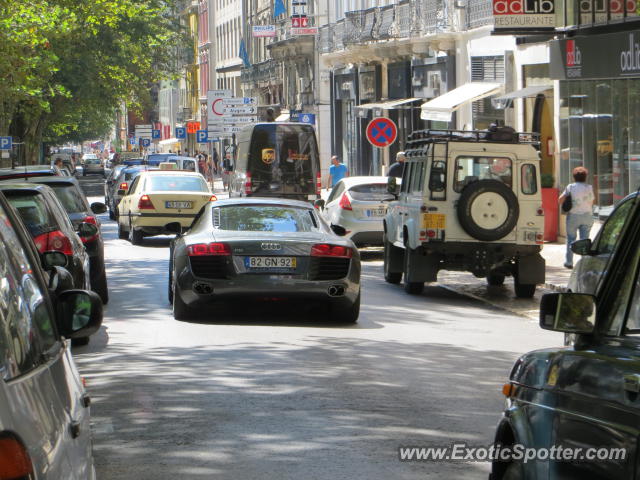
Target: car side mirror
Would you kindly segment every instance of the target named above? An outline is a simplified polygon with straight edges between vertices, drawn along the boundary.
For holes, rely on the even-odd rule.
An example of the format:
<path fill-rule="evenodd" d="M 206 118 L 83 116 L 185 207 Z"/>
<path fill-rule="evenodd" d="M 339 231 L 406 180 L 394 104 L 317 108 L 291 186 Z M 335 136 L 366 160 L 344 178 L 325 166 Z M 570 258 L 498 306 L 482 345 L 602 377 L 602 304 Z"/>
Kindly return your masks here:
<path fill-rule="evenodd" d="M 91 209 L 94 214 L 100 214 L 104 213 L 108 210 L 107 209 L 105 204 L 101 202 L 95 202 L 90 205 Z"/>
<path fill-rule="evenodd" d="M 318 199 L 314 201 L 314 207 L 318 209 L 324 209 L 325 205 L 325 200 L 323 199 Z"/>
<path fill-rule="evenodd" d="M 593 253 L 592 248 L 592 243 L 591 239 L 587 238 L 573 242 L 570 247 L 573 253 L 584 256 L 589 255 Z"/>
<path fill-rule="evenodd" d="M 123 196 L 126 195 L 127 191 L 128 190 L 123 189 L 119 189 L 117 192 L 117 193 L 119 196 Z"/>
<path fill-rule="evenodd" d="M 540 307 L 540 327 L 544 329 L 559 332 L 581 334 L 589 334 L 593 333 L 595 329 L 596 313 L 596 305 L 595 296 L 587 294 L 563 292 L 546 294 L 542 296 Z"/>
<path fill-rule="evenodd" d="M 397 182 L 397 178 L 392 176 L 389 176 L 387 182 L 387 192 L 392 195 L 393 195 L 397 198 L 399 194 L 399 186 Z"/>
<path fill-rule="evenodd" d="M 92 237 L 98 234 L 99 231 L 97 226 L 93 224 L 85 222 L 81 222 L 79 226 L 78 231 L 78 235 L 85 238 Z"/>
<path fill-rule="evenodd" d="M 178 222 L 172 222 L 165 225 L 165 229 L 167 233 L 179 235 L 182 233 L 182 227 L 180 223 Z"/>
<path fill-rule="evenodd" d="M 75 289 L 64 291 L 57 295 L 56 310 L 56 316 L 57 324 L 60 334 L 67 338 L 79 338 L 89 336 L 97 331 L 101 327 L 103 316 L 103 307 L 101 299 L 95 292 L 84 290 Z"/>
<path fill-rule="evenodd" d="M 334 233 L 339 236 L 345 236 L 347 233 L 346 229 L 343 227 L 339 225 L 331 224 L 331 226 L 330 227 L 333 232 Z"/>
<path fill-rule="evenodd" d="M 64 268 L 59 266 L 55 266 L 48 269 L 49 277 L 48 289 L 52 292 L 56 294 L 64 291 L 69 290 L 74 288 L 74 281 L 72 276 L 70 272 Z"/>
<path fill-rule="evenodd" d="M 57 251 L 46 251 L 41 254 L 41 264 L 45 270 L 52 270 L 56 267 L 66 267 L 68 263 L 68 257 L 64 253 Z"/>

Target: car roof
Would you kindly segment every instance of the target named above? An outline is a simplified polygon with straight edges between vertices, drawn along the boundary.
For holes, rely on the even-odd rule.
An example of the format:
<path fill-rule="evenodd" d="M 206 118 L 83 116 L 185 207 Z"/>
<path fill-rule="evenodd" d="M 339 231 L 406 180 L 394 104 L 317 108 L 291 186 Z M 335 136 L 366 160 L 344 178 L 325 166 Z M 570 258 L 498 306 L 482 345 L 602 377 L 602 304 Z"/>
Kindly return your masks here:
<path fill-rule="evenodd" d="M 59 183 L 74 184 L 79 186 L 79 181 L 75 177 L 69 176 L 31 176 L 24 182 L 42 183 Z"/>
<path fill-rule="evenodd" d="M 180 170 L 164 170 L 157 169 L 153 170 L 147 170 L 143 173 L 154 176 L 156 175 L 181 176 L 194 176 L 203 177 L 200 173 L 190 171 Z"/>
<path fill-rule="evenodd" d="M 346 177 L 341 180 L 345 185 L 348 188 L 355 185 L 387 183 L 389 177 L 383 176 L 356 176 L 352 177 Z"/>
<path fill-rule="evenodd" d="M 0 174 L 8 174 L 15 173 L 19 174 L 24 172 L 43 171 L 51 171 L 55 169 L 54 165 L 42 164 L 37 165 L 17 166 L 14 168 L 4 168 L 0 169 Z"/>
<path fill-rule="evenodd" d="M 303 201 L 278 198 L 254 197 L 249 197 L 247 198 L 234 198 L 218 200 L 209 203 L 213 206 L 211 207 L 237 205 L 253 205 L 257 204 L 272 205 L 288 206 L 300 208 L 307 208 L 313 210 L 314 208 L 311 203 Z"/>
<path fill-rule="evenodd" d="M 0 190 L 7 191 L 7 190 L 36 191 L 50 191 L 48 186 L 38 183 L 26 183 L 22 182 L 20 183 L 4 182 L 0 182 Z"/>

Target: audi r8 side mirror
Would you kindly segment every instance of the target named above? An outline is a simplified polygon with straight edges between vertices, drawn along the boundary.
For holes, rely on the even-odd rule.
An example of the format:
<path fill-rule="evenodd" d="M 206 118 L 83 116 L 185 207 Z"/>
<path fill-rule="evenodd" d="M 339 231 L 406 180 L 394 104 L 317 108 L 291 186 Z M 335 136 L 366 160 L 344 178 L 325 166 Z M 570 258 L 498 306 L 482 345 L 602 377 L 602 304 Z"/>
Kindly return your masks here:
<path fill-rule="evenodd" d="M 331 224 L 331 226 L 330 227 L 333 232 L 334 233 L 339 236 L 345 236 L 347 233 L 346 229 L 343 227 L 339 225 Z"/>

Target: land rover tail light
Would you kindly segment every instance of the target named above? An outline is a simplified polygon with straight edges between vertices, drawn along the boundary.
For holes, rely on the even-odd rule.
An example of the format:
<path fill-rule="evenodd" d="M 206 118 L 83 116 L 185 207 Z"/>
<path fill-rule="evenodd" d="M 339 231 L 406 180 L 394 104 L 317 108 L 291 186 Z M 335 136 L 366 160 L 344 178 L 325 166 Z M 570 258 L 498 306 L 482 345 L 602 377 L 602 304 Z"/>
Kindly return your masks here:
<path fill-rule="evenodd" d="M 322 183 L 321 178 L 321 173 L 319 172 L 317 172 L 316 177 L 316 194 L 319 195 L 321 194 Z"/>
<path fill-rule="evenodd" d="M 536 213 L 537 216 L 544 216 L 544 210 L 541 205 L 540 207 L 537 208 Z"/>

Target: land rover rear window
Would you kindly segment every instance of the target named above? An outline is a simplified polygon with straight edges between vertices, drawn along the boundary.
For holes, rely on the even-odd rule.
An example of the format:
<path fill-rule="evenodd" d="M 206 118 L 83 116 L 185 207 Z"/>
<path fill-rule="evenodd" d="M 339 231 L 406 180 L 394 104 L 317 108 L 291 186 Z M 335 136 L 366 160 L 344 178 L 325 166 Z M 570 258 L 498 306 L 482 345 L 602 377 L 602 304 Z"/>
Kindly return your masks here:
<path fill-rule="evenodd" d="M 491 179 L 500 181 L 512 188 L 513 177 L 512 170 L 512 160 L 506 157 L 465 156 L 460 156 L 456 158 L 456 173 L 454 183 L 454 191 L 461 192 L 466 185 L 475 181 Z"/>

